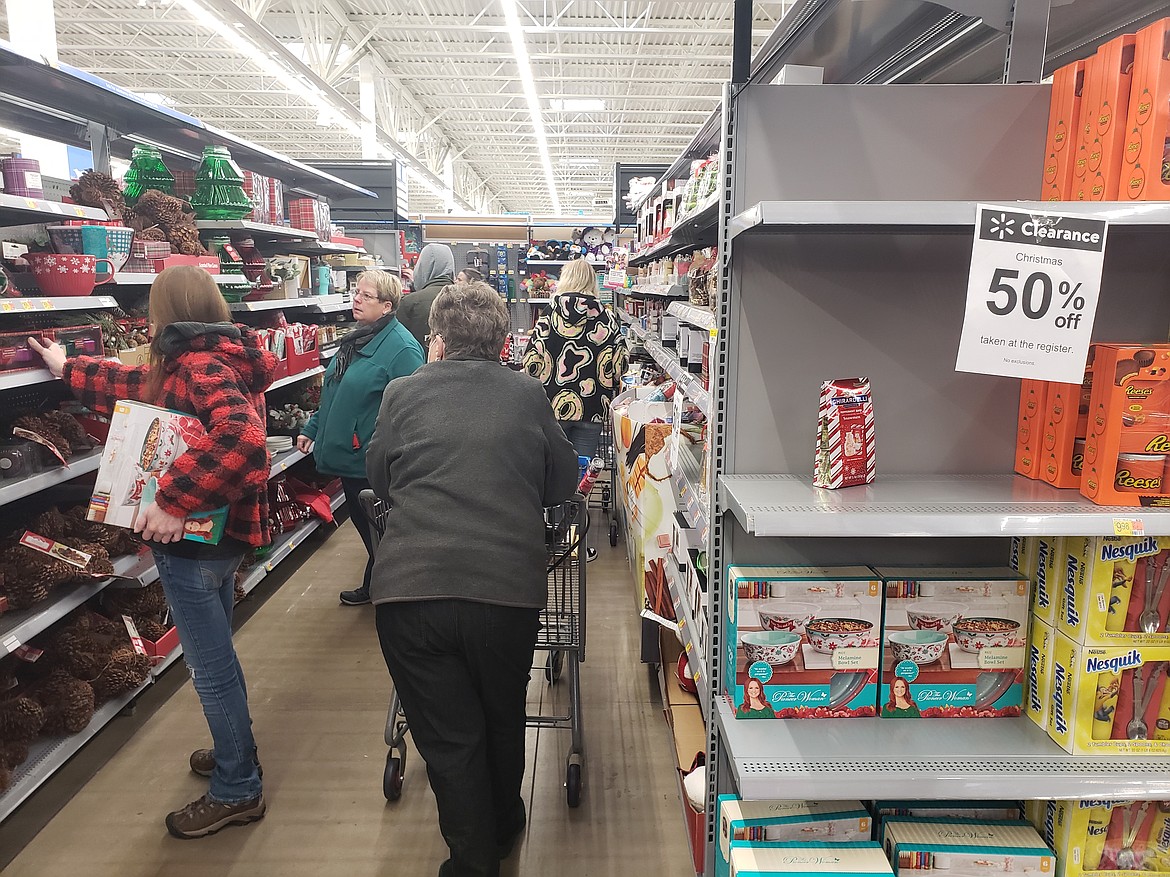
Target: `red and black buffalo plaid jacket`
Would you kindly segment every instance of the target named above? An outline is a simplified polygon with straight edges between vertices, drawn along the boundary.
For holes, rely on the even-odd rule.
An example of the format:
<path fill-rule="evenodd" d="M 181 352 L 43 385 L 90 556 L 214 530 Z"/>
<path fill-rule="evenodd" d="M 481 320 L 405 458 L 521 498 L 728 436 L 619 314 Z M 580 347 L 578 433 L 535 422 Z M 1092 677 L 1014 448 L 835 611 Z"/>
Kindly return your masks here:
<path fill-rule="evenodd" d="M 118 400 L 140 401 L 198 416 L 208 433 L 174 462 L 161 480 L 154 500 L 165 513 L 180 517 L 229 505 L 225 535 L 253 547 L 270 543 L 267 486 L 270 465 L 266 445 L 264 389 L 271 383 L 276 363 L 273 354 L 261 348 L 257 335 L 246 327 L 241 327 L 239 340 L 216 334 L 198 335 L 185 342 L 185 350 L 164 360 L 165 375 L 160 399 L 145 399 L 149 366 L 132 367 L 92 357 L 78 357 L 67 362 L 62 376 L 82 403 L 95 412 L 109 416 Z"/>

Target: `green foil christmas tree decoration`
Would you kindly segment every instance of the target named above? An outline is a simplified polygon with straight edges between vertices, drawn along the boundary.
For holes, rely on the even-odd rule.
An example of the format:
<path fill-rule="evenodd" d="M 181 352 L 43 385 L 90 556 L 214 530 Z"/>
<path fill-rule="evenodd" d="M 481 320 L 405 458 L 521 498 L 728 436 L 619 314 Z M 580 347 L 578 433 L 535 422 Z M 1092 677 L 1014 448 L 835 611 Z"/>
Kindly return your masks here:
<path fill-rule="evenodd" d="M 174 195 L 174 177 L 164 163 L 161 152 L 157 147 L 146 145 L 136 145 L 132 152 L 131 163 L 123 179 L 124 196 L 130 205 L 134 205 L 145 191 L 155 189 L 169 195 Z"/>
<path fill-rule="evenodd" d="M 213 220 L 240 220 L 251 211 L 252 205 L 243 188 L 243 175 L 226 148 L 219 146 L 209 146 L 204 149 L 201 163 L 196 173 L 196 189 L 190 201 L 198 219 Z"/>

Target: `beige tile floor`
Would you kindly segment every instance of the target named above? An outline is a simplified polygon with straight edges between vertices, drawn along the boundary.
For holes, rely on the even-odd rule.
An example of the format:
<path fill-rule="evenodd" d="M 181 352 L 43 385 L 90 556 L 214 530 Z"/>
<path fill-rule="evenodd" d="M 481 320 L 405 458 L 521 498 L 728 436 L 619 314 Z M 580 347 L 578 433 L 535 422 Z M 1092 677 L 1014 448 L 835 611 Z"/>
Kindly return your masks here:
<path fill-rule="evenodd" d="M 148 877 L 310 875 L 431 877 L 446 855 L 421 760 L 413 752 L 401 801 L 388 805 L 380 792 L 385 750 L 382 740 L 389 684 L 373 630 L 373 610 L 338 606 L 337 590 L 352 585 L 360 571 L 361 546 L 350 525 L 325 539 L 281 587 L 248 602 L 260 604 L 236 634 L 263 760 L 269 812 L 264 821 L 196 841 L 177 841 L 166 834 L 163 815 L 203 793 L 206 783 L 186 770 L 187 753 L 208 742 L 196 695 L 180 669 L 173 670 L 141 700 L 135 717 L 117 719 L 0 830 L 0 866 L 7 877 Z M 529 730 L 529 770 L 524 784 L 530 825 L 522 846 L 505 865 L 504 875 L 692 875 L 673 772 L 673 758 L 653 678 L 638 661 L 638 628 L 625 554 L 604 544 L 599 559 L 589 565 L 587 658 L 582 681 L 586 740 L 585 789 L 579 809 L 565 807 L 563 784 L 568 732 Z M 556 707 L 565 683 L 551 690 L 536 673 L 530 689 L 530 704 Z"/>

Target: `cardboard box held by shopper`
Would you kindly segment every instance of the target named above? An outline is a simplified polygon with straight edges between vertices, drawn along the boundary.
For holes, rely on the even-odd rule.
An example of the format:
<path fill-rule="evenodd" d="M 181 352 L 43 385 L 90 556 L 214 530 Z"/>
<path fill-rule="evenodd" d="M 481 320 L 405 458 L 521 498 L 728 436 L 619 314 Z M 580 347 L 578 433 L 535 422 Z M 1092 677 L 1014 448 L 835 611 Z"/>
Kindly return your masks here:
<path fill-rule="evenodd" d="M 194 416 L 138 402 L 120 401 L 116 403 L 87 516 L 89 520 L 129 528 L 134 526 L 141 509 L 153 502 L 159 479 L 191 444 L 206 433 L 199 419 Z M 222 538 L 227 516 L 227 507 L 187 517 L 183 539 L 214 544 Z"/>

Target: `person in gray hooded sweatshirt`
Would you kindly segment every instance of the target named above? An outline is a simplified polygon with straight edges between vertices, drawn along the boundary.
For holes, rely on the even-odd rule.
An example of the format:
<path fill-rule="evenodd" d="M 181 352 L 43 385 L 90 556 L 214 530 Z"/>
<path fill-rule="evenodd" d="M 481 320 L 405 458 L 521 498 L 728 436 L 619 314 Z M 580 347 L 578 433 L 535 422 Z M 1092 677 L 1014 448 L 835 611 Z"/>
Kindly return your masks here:
<path fill-rule="evenodd" d="M 398 319 L 411 333 L 423 349 L 427 349 L 429 330 L 429 318 L 433 302 L 443 288 L 455 282 L 455 260 L 451 248 L 445 244 L 431 243 L 423 247 L 414 269 L 413 278 L 414 291 L 403 298 L 397 313 Z"/>

